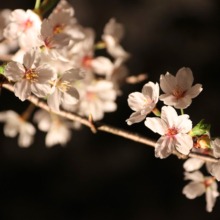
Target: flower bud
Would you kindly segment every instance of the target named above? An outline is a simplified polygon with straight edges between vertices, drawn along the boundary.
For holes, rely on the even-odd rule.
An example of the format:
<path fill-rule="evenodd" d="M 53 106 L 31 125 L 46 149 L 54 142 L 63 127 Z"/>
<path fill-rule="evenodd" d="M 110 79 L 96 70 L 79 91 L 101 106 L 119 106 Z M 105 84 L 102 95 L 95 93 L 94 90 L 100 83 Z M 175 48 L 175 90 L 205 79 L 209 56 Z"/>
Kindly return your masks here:
<path fill-rule="evenodd" d="M 209 124 L 203 124 L 204 120 L 203 118 L 189 133 L 190 136 L 195 137 L 193 136 L 198 136 L 207 135 L 210 130 L 211 125 Z"/>
<path fill-rule="evenodd" d="M 204 149 L 211 148 L 210 143 L 210 139 L 208 135 L 203 135 L 203 136 L 199 138 L 194 146 L 195 148 L 199 148 Z"/>

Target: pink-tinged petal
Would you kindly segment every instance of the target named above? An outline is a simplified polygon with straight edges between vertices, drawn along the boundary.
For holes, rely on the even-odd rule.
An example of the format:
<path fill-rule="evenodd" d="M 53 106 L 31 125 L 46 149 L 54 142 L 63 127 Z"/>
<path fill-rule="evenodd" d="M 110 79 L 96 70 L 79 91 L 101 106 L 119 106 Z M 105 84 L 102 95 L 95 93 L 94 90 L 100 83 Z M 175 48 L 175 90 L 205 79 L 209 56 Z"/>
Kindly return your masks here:
<path fill-rule="evenodd" d="M 135 112 L 131 114 L 129 119 L 126 120 L 127 124 L 130 125 L 135 124 L 133 123 L 138 123 L 142 121 L 146 118 L 146 115 L 142 115 L 141 112 L 142 111 L 139 111 Z"/>
<path fill-rule="evenodd" d="M 216 199 L 219 195 L 218 191 L 217 190 L 213 190 L 213 189 L 212 185 L 210 188 L 209 186 L 206 190 L 206 203 L 207 201 L 206 209 L 208 212 L 212 212 L 212 210 L 215 204 L 216 200 Z M 217 185 L 214 181 L 213 183 L 215 183 Z"/>
<path fill-rule="evenodd" d="M 174 143 L 172 138 L 166 137 L 161 137 L 157 142 L 155 146 L 155 157 L 159 157 L 159 158 L 163 159 L 167 157 L 171 154 L 172 154 L 172 153 L 174 149 Z"/>
<path fill-rule="evenodd" d="M 199 196 L 200 196 L 205 193 L 206 189 L 205 191 L 205 185 L 203 183 L 195 182 L 190 182 L 190 183 L 186 185 L 183 189 L 182 193 L 189 199 L 193 199 Z"/>
<path fill-rule="evenodd" d="M 6 77 L 11 80 L 13 81 L 17 81 L 21 79 L 24 75 L 25 74 L 25 70 L 22 64 L 21 64 L 17 62 L 11 61 L 11 63 L 10 61 L 6 67 L 4 72 Z"/>
<path fill-rule="evenodd" d="M 145 126 L 152 130 L 152 131 L 161 135 L 164 135 L 166 130 L 168 129 L 167 125 L 162 119 L 154 117 L 155 118 L 151 118 L 147 117 L 145 122 Z"/>
<path fill-rule="evenodd" d="M 25 80 L 21 80 L 21 81 L 16 82 L 14 86 L 14 90 L 15 96 L 17 96 L 21 101 L 25 101 L 31 94 L 31 83 L 30 85 L 29 81 Z"/>
<path fill-rule="evenodd" d="M 187 90 L 185 94 L 186 95 L 191 96 L 189 97 L 194 98 L 198 96 L 199 94 L 203 89 L 201 84 L 197 84 Z"/>
<path fill-rule="evenodd" d="M 127 52 L 125 51 L 123 47 L 119 44 L 116 44 L 116 45 L 112 47 L 108 47 L 108 43 L 107 46 L 107 51 L 110 55 L 116 59 L 118 58 L 122 58 L 125 62 L 131 55 Z"/>
<path fill-rule="evenodd" d="M 188 172 L 191 172 L 199 169 L 203 166 L 204 162 L 203 160 L 195 158 L 191 158 L 187 159 L 185 163 L 183 165 L 184 169 Z"/>
<path fill-rule="evenodd" d="M 10 23 L 4 30 L 3 32 L 3 36 L 7 39 L 14 39 L 18 37 L 22 32 L 23 31 L 18 24 L 14 23 Z"/>
<path fill-rule="evenodd" d="M 190 96 L 187 95 L 179 99 L 178 100 L 174 107 L 178 109 L 184 109 L 188 107 L 192 102 L 192 100 Z"/>
<path fill-rule="evenodd" d="M 178 128 L 179 133 L 188 133 L 192 128 L 192 122 L 189 118 L 189 115 L 183 114 L 185 115 L 182 115 L 178 116 L 178 120 L 176 125 L 174 126 L 177 128 Z"/>
<path fill-rule="evenodd" d="M 182 86 L 184 90 L 185 91 L 189 89 L 192 85 L 194 80 L 192 72 L 190 68 L 182 67 L 184 68 L 182 68 L 178 71 L 176 75 L 177 83 L 177 84 Z"/>
<path fill-rule="evenodd" d="M 57 45 L 56 49 L 57 48 L 61 48 L 67 46 L 68 46 L 70 39 L 70 38 L 67 34 L 61 33 L 54 35 L 53 37 Z"/>
<path fill-rule="evenodd" d="M 24 65 L 28 70 L 34 68 L 38 66 L 41 60 L 41 58 L 40 49 L 38 48 L 32 48 L 32 49 L 25 53 L 23 59 L 23 63 Z"/>
<path fill-rule="evenodd" d="M 103 111 L 106 112 L 112 112 L 116 111 L 117 107 L 117 104 L 115 102 L 111 101 L 105 101 L 103 104 Z"/>
<path fill-rule="evenodd" d="M 217 138 L 213 141 L 211 141 L 211 146 L 213 149 L 213 153 L 216 158 L 220 158 L 220 139 L 218 138 Z"/>
<path fill-rule="evenodd" d="M 49 19 L 44 19 L 41 26 L 41 34 L 44 40 L 48 37 L 49 37 L 53 35 L 53 28 L 49 21 L 47 20 Z"/>
<path fill-rule="evenodd" d="M 71 87 L 67 92 L 63 93 L 62 100 L 62 102 L 67 103 L 65 104 L 73 105 L 78 103 L 80 97 L 78 91 L 73 87 Z"/>
<path fill-rule="evenodd" d="M 72 82 L 70 83 L 75 82 L 77 82 L 75 81 L 81 80 L 85 78 L 85 71 L 81 69 L 75 68 L 77 69 L 73 68 L 71 69 L 70 69 L 64 72 L 61 78 L 61 82 L 65 81 Z"/>
<path fill-rule="evenodd" d="M 51 94 L 50 95 L 47 100 L 48 105 L 50 108 L 52 110 L 56 112 L 57 112 L 61 111 L 59 110 L 59 106 L 61 102 L 61 93 L 58 89 L 54 89 L 56 90 Z"/>
<path fill-rule="evenodd" d="M 178 116 L 176 111 L 173 107 L 169 106 L 164 106 L 163 108 L 162 106 L 161 118 L 165 123 L 166 121 L 166 123 L 169 129 L 170 128 L 175 127 L 176 123 L 177 125 L 178 120 Z"/>
<path fill-rule="evenodd" d="M 177 83 L 177 81 L 175 77 L 171 74 L 167 72 L 165 76 L 163 75 L 160 76 L 160 84 L 162 91 L 168 94 L 172 94 L 173 93 L 173 89 L 176 87 Z"/>
<path fill-rule="evenodd" d="M 204 177 L 202 173 L 200 171 L 196 171 L 191 173 L 185 172 L 184 174 L 185 178 L 184 176 L 184 180 L 191 180 L 197 182 L 203 182 L 204 181 Z"/>
<path fill-rule="evenodd" d="M 54 68 L 47 64 L 42 64 L 44 65 L 39 66 L 36 70 L 37 75 L 39 76 L 37 82 L 37 83 L 42 84 L 47 83 L 47 82 L 55 80 L 57 77 L 56 70 Z"/>
<path fill-rule="evenodd" d="M 175 104 L 179 101 L 171 94 L 163 94 L 159 96 L 159 99 L 164 102 L 164 104 L 172 106 L 177 105 Z"/>
<path fill-rule="evenodd" d="M 175 146 L 177 150 L 181 153 L 185 155 L 188 155 L 193 146 L 193 141 L 192 137 L 187 134 L 184 134 L 180 133 L 175 136 Z"/>
<path fill-rule="evenodd" d="M 144 115 L 148 115 L 155 107 L 156 106 L 155 103 L 151 103 L 151 104 L 147 106 L 146 105 L 142 111 L 141 109 L 141 114 Z"/>
<path fill-rule="evenodd" d="M 47 95 L 51 93 L 51 85 L 49 84 L 44 84 L 32 83 L 31 85 L 31 89 L 32 93 L 33 93 L 38 97 L 43 98 L 47 97 Z"/>
<path fill-rule="evenodd" d="M 17 9 L 13 11 L 10 16 L 10 20 L 13 22 L 15 22 L 19 24 L 23 24 L 23 22 L 25 22 L 28 17 L 27 16 L 26 12 L 23 10 L 21 9 Z"/>
<path fill-rule="evenodd" d="M 145 104 L 144 101 L 145 100 L 143 94 L 139 92 L 134 92 L 130 94 L 129 95 L 128 100 L 128 104 L 130 108 L 134 111 L 139 111 L 145 108 L 144 107 L 143 105 Z"/>
<path fill-rule="evenodd" d="M 220 181 L 220 162 L 216 162 L 218 163 L 213 163 L 211 167 L 210 174 L 216 177 L 217 180 Z"/>

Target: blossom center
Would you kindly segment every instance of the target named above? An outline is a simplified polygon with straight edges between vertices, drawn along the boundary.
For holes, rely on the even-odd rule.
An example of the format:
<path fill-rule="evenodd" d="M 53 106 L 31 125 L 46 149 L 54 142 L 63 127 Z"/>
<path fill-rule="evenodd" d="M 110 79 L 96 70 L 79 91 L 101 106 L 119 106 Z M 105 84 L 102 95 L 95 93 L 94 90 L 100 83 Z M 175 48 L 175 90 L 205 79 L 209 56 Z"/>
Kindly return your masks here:
<path fill-rule="evenodd" d="M 213 178 L 208 178 L 210 179 L 206 180 L 203 182 L 206 187 L 210 186 L 210 185 L 215 181 L 216 177 L 211 177 Z"/>
<path fill-rule="evenodd" d="M 63 81 L 62 83 L 60 82 L 57 83 L 56 87 L 60 88 L 58 89 L 65 93 L 66 92 L 72 87 L 71 83 L 68 81 Z"/>
<path fill-rule="evenodd" d="M 173 89 L 173 93 L 174 97 L 178 99 L 183 97 L 184 95 L 184 90 L 182 86 L 180 85 L 176 85 Z"/>
<path fill-rule="evenodd" d="M 153 103 L 152 99 L 147 95 L 145 95 L 143 102 L 144 100 L 144 106 L 147 106 Z"/>
<path fill-rule="evenodd" d="M 91 61 L 92 63 L 93 58 L 89 56 L 85 56 L 83 59 L 82 63 L 84 67 L 90 67 L 91 65 Z"/>
<path fill-rule="evenodd" d="M 53 34 L 55 34 L 62 33 L 64 28 L 64 25 L 58 25 L 54 26 L 53 30 Z"/>
<path fill-rule="evenodd" d="M 31 27 L 32 27 L 33 23 L 34 22 L 28 19 L 24 24 L 25 29 L 27 29 Z"/>
<path fill-rule="evenodd" d="M 174 128 L 168 128 L 166 132 L 166 135 L 170 137 L 174 137 L 177 133 L 178 135 L 178 129 Z"/>
<path fill-rule="evenodd" d="M 38 77 L 39 77 L 37 73 L 38 73 L 36 70 L 36 68 L 32 69 L 30 69 L 25 72 L 25 74 L 24 79 L 25 79 L 33 83 L 33 82 L 37 82 L 38 81 Z"/>
<path fill-rule="evenodd" d="M 87 99 L 89 100 L 93 100 L 97 98 L 97 94 L 93 92 L 87 92 Z"/>
<path fill-rule="evenodd" d="M 57 44 L 57 43 L 53 36 L 50 36 L 46 38 L 44 42 L 45 42 L 45 46 L 49 49 L 55 49 Z"/>

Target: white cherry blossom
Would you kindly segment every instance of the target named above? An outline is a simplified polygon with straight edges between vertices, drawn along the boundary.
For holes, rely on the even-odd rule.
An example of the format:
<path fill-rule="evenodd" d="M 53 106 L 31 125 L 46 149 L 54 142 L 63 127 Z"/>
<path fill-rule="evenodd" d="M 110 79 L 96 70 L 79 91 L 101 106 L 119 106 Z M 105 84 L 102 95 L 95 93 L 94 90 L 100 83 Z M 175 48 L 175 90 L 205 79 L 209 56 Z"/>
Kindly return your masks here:
<path fill-rule="evenodd" d="M 66 71 L 56 80 L 54 84 L 53 89 L 47 101 L 48 104 L 51 109 L 52 110 L 58 112 L 59 112 L 59 107 L 61 103 L 65 103 L 71 105 L 76 104 L 79 100 L 79 94 L 77 90 L 73 87 L 73 83 L 79 80 L 81 80 L 85 77 L 84 73 L 85 72 L 80 69 L 71 69 L 67 71 Z"/>
<path fill-rule="evenodd" d="M 53 13 L 60 14 L 58 13 L 65 11 L 63 12 L 68 12 L 70 16 L 73 16 L 74 14 L 74 10 L 72 6 L 65 0 L 60 0 L 56 7 L 55 9 L 54 7 Z"/>
<path fill-rule="evenodd" d="M 50 58 L 55 60 L 60 59 L 65 61 L 69 61 L 61 55 L 59 50 L 66 46 L 68 46 L 70 39 L 68 35 L 63 33 L 60 33 L 54 34 L 53 26 L 52 25 L 48 19 L 44 19 L 41 26 L 41 35 L 38 36 L 38 41 L 37 43 L 40 47 L 44 54 Z"/>
<path fill-rule="evenodd" d="M 159 87 L 158 83 L 154 84 L 153 82 L 147 82 L 142 89 L 142 93 L 138 92 L 131 93 L 128 98 L 128 104 L 131 109 L 136 112 L 131 114 L 130 118 L 126 120 L 127 124 L 130 125 L 140 122 L 145 119 L 148 114 L 154 109 L 158 101 L 159 91 Z"/>
<path fill-rule="evenodd" d="M 161 75 L 160 80 L 160 84 L 161 88 L 165 94 L 160 95 L 159 99 L 165 102 L 164 103 L 164 104 L 173 106 L 178 109 L 184 109 L 188 107 L 191 103 L 192 102 L 192 98 L 195 98 L 202 90 L 202 86 L 201 84 L 197 84 L 193 86 L 192 85 L 194 80 L 192 72 L 190 68 L 187 68 L 183 67 L 177 72 L 176 77 L 167 72 L 166 75 Z"/>
<path fill-rule="evenodd" d="M 183 165 L 184 169 L 188 172 L 191 172 L 199 169 L 204 165 L 205 161 L 202 160 L 197 158 L 190 158 L 188 159 L 187 159 Z"/>
<path fill-rule="evenodd" d="M 9 18 L 10 22 L 4 30 L 4 37 L 8 39 L 12 39 L 19 38 L 19 41 L 22 46 L 31 45 L 33 45 L 36 38 L 35 37 L 38 33 L 40 31 L 41 21 L 38 15 L 32 11 L 30 10 L 25 11 L 21 9 L 17 9 L 13 11 L 12 12 Z"/>
<path fill-rule="evenodd" d="M 181 154 L 188 155 L 190 151 L 193 146 L 193 142 L 192 137 L 187 134 L 192 128 L 192 123 L 188 115 L 184 114 L 185 115 L 178 116 L 177 113 L 173 107 L 169 106 L 163 106 L 162 109 L 161 118 L 153 118 L 147 117 L 145 123 L 146 126 L 156 133 L 160 134 L 162 136 L 161 137 L 157 142 L 155 146 L 155 156 L 157 157 L 164 158 L 168 157 L 173 151 L 175 147 Z"/>
<path fill-rule="evenodd" d="M 216 201 L 216 199 L 219 195 L 218 188 L 218 186 L 214 178 L 212 177 L 204 177 L 202 173 L 200 171 L 196 171 L 192 173 L 189 173 L 185 172 L 185 180 L 193 180 L 183 188 L 183 193 L 187 198 L 192 199 L 202 195 L 202 194 L 206 193 L 206 203 L 207 201 L 206 210 L 209 212 L 211 212 L 213 208 Z"/>
<path fill-rule="evenodd" d="M 3 112 L 0 113 L 0 122 L 5 122 L 4 128 L 4 132 L 5 136 L 13 138 L 17 136 L 17 134 L 19 134 L 18 139 L 18 144 L 19 146 L 24 148 L 28 147 L 33 143 L 34 137 L 36 131 L 34 126 L 30 123 L 26 121 L 19 115 L 15 112 L 11 110 Z"/>
<path fill-rule="evenodd" d="M 51 85 L 48 83 L 56 79 L 56 74 L 54 69 L 47 64 L 39 65 L 40 61 L 40 53 L 39 49 L 35 48 L 33 48 L 33 49 L 25 53 L 24 57 L 23 58 L 23 65 L 17 62 L 13 61 L 8 63 L 4 72 L 6 77 L 11 80 L 16 82 L 14 86 L 14 90 L 15 96 L 19 97 L 22 101 L 26 100 L 30 95 L 32 91 L 36 96 L 41 97 L 46 97 L 51 91 Z"/>

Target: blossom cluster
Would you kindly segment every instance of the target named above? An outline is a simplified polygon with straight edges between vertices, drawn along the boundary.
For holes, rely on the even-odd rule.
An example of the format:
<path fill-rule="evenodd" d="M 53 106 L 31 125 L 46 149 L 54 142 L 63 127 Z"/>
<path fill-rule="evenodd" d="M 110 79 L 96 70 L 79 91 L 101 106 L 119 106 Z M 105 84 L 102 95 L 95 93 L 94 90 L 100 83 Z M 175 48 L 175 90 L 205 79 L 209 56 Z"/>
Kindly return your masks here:
<path fill-rule="evenodd" d="M 113 112 L 117 110 L 116 97 L 122 93 L 120 89 L 121 85 L 129 73 L 124 63 L 131 56 L 121 45 L 121 41 L 125 34 L 124 26 L 118 22 L 112 17 L 105 26 L 103 33 L 99 42 L 95 43 L 95 31 L 91 28 L 84 27 L 76 20 L 74 8 L 65 0 L 60 0 L 48 18 L 43 18 L 39 8 L 25 10 L 21 9 L 17 9 L 13 11 L 6 9 L 0 12 L 0 40 L 3 39 L 0 45 L 6 49 L 0 50 L 0 54 L 6 54 L 17 51 L 12 57 L 10 62 L 5 64 L 3 74 L 7 82 L 14 84 L 14 94 L 22 101 L 27 100 L 32 93 L 46 101 L 51 111 L 58 112 L 62 109 L 75 113 L 81 116 L 87 117 L 92 116 L 93 121 L 101 120 L 104 116 L 105 112 Z M 78 129 L 80 125 L 63 119 L 51 113 L 42 110 L 36 112 L 33 118 L 39 129 L 47 133 L 45 143 L 48 147 L 58 144 L 65 145 L 70 139 L 71 135 L 70 128 Z M 28 122 L 30 115 L 27 117 L 28 108 L 22 115 L 19 115 L 12 110 L 0 113 L 1 121 L 6 123 L 4 129 L 4 134 L 10 137 L 14 137 L 19 133 L 19 146 L 24 147 L 30 146 L 33 142 L 34 135 L 36 131 L 32 124 Z M 108 56 L 95 56 L 96 50 L 106 49 Z"/>
<path fill-rule="evenodd" d="M 142 92 L 134 92 L 129 95 L 128 100 L 128 104 L 133 111 L 135 111 L 126 121 L 128 125 L 131 125 L 145 120 L 145 126 L 161 136 L 156 143 L 155 148 L 155 156 L 162 159 L 167 157 L 175 151 L 187 156 L 191 152 L 198 152 L 202 154 L 210 155 L 216 158 L 220 158 L 220 138 L 211 138 L 209 133 L 210 125 L 203 124 L 203 120 L 193 127 L 193 124 L 188 115 L 184 114 L 184 110 L 191 105 L 193 98 L 197 97 L 202 90 L 202 85 L 200 84 L 193 85 L 194 78 L 191 69 L 183 67 L 179 70 L 175 76 L 169 73 L 160 76 L 160 85 L 161 89 L 165 94 L 159 95 L 159 83 L 147 82 L 143 87 Z M 206 211 L 211 212 L 215 203 L 216 199 L 219 195 L 217 189 L 218 187 L 216 181 L 220 181 L 220 162 L 214 163 L 210 162 L 206 162 L 207 171 L 213 176 L 204 176 L 199 170 L 205 162 L 203 160 L 196 158 L 189 158 L 184 164 L 185 174 L 185 180 L 192 180 L 189 184 L 184 187 L 183 192 L 187 198 L 192 199 L 205 193 L 207 204 Z M 161 112 L 156 107 L 158 100 L 163 101 L 166 106 L 162 106 Z M 152 112 L 158 117 L 147 117 Z M 181 109 L 182 114 L 178 115 L 176 109 Z"/>

